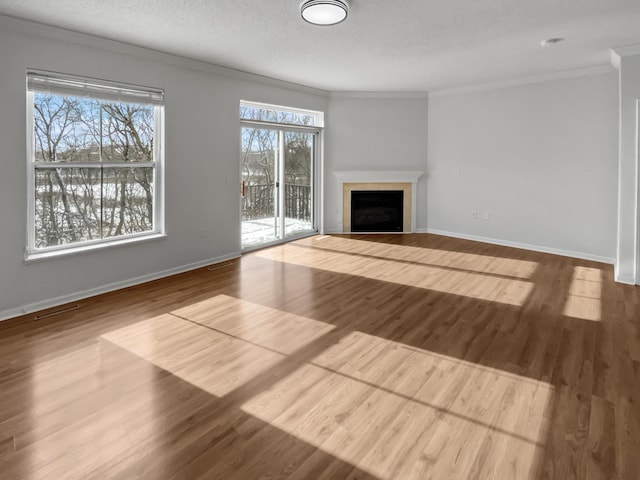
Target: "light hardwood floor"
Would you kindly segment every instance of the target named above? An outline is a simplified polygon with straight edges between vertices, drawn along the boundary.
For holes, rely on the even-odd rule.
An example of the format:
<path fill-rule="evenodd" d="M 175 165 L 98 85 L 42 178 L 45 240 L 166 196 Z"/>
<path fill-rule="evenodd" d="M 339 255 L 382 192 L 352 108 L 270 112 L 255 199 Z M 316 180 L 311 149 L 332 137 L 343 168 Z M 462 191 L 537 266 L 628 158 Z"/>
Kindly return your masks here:
<path fill-rule="evenodd" d="M 77 310 L 36 321 L 32 315 L 0 323 L 0 477 L 22 479 L 259 479 L 522 479 L 635 480 L 640 479 L 640 288 L 613 283 L 610 265 L 424 234 L 420 235 L 318 236 L 249 254 L 225 267 L 202 269 L 79 302 Z"/>

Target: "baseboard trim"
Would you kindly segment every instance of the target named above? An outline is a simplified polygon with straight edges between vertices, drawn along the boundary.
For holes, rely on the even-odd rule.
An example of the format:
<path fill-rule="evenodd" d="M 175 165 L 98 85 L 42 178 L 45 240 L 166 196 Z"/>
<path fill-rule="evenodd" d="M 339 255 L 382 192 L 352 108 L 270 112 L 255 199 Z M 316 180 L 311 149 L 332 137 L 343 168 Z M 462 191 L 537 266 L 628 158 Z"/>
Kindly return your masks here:
<path fill-rule="evenodd" d="M 133 286 L 193 270 L 204 267 L 238 258 L 241 256 L 240 252 L 235 252 L 230 254 L 216 257 L 176 267 L 118 282 L 114 282 L 106 285 L 73 293 L 74 294 L 64 295 L 38 302 L 31 303 L 20 307 L 0 311 L 0 321 L 2 321 L 38 311 L 81 300 L 98 295 Z"/>
<path fill-rule="evenodd" d="M 635 277 L 631 276 L 620 275 L 616 273 L 614 276 L 614 278 L 616 282 L 635 286 L 636 284 Z"/>
<path fill-rule="evenodd" d="M 331 234 L 340 235 L 404 235 L 414 233 L 418 233 L 417 231 L 389 232 L 355 232 L 339 230 L 328 230 L 324 232 L 324 234 L 333 235 Z"/>
<path fill-rule="evenodd" d="M 418 233 L 428 233 L 462 239 L 475 241 L 503 246 L 516 248 L 533 251 L 558 255 L 609 264 L 614 264 L 616 259 L 587 253 L 553 248 L 492 238 L 454 232 L 445 231 L 436 229 L 426 228 L 428 229 L 418 229 Z"/>

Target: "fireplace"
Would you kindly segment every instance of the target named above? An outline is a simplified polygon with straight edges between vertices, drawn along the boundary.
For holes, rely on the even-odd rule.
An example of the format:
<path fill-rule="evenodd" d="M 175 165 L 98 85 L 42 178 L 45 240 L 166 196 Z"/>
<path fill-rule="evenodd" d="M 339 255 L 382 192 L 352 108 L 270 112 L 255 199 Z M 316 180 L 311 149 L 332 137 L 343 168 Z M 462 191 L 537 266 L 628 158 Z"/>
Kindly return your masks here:
<path fill-rule="evenodd" d="M 404 190 L 351 190 L 351 232 L 402 232 L 404 216 L 403 212 Z"/>
<path fill-rule="evenodd" d="M 342 217 L 337 219 L 342 225 L 342 233 L 348 233 L 353 231 L 368 232 L 373 233 L 377 231 L 403 233 L 416 231 L 417 181 L 423 172 L 417 171 L 362 171 L 334 171 L 340 186 L 340 203 L 337 212 Z M 401 228 L 384 226 L 385 230 L 375 229 L 370 225 L 361 229 L 353 230 L 352 215 L 352 192 L 387 192 L 389 191 L 400 191 L 402 195 L 402 209 L 399 214 L 401 221 Z M 390 211 L 386 211 L 386 215 L 390 215 Z"/>

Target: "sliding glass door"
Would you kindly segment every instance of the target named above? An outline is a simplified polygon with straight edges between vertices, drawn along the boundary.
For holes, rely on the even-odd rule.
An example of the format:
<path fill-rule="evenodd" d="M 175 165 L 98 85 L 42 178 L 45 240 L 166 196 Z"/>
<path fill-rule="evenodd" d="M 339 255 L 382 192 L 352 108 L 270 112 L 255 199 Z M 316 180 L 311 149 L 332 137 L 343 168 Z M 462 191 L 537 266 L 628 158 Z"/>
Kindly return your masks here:
<path fill-rule="evenodd" d="M 286 127 L 276 128 L 248 125 L 241 128 L 242 149 L 241 154 L 242 186 L 242 249 L 249 249 L 284 240 L 315 231 L 314 220 L 314 169 L 315 147 L 317 143 L 317 133 Z"/>

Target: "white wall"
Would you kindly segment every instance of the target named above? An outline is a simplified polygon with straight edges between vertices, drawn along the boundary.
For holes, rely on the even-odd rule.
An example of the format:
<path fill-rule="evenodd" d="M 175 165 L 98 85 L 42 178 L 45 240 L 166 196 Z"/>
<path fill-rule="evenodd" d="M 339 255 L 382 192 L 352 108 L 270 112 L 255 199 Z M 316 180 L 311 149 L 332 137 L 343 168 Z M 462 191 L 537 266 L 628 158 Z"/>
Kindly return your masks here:
<path fill-rule="evenodd" d="M 427 131 L 428 101 L 426 95 L 377 95 L 339 94 L 330 96 L 325 132 L 328 140 L 325 151 L 325 231 L 330 232 L 342 232 L 342 214 L 340 207 L 341 192 L 334 172 L 342 170 L 412 170 L 425 171 L 427 164 Z M 417 228 L 426 228 L 426 176 L 422 176 L 418 183 Z"/>
<path fill-rule="evenodd" d="M 617 75 L 613 72 L 591 76 L 560 80 L 480 92 L 429 98 L 428 229 L 450 232 L 530 245 L 613 262 L 616 250 L 618 118 L 617 111 Z M 471 219 L 471 210 L 478 211 L 479 219 Z M 489 220 L 482 219 L 484 211 L 489 213 Z"/>
<path fill-rule="evenodd" d="M 392 95 L 335 95 L 248 75 L 229 75 L 220 69 L 132 47 L 0 16 L 0 260 L 0 318 L 51 304 L 174 269 L 237 255 L 240 249 L 238 184 L 225 182 L 227 176 L 238 179 L 239 138 L 238 103 L 241 99 L 326 111 L 324 220 L 326 231 L 341 231 L 340 193 L 334 170 L 425 170 L 418 186 L 418 227 L 539 246 L 608 260 L 616 254 L 616 218 L 618 129 L 617 76 L 613 73 L 475 93 L 436 97 Z M 26 147 L 25 74 L 28 67 L 164 88 L 166 93 L 166 239 L 27 264 L 23 261 L 26 226 Z M 637 197 L 637 181 L 628 177 L 636 172 L 635 131 L 629 130 L 624 138 L 625 152 L 620 174 L 625 198 Z M 626 109 L 621 113 L 631 118 L 640 83 L 640 57 L 626 61 Z M 626 226 L 623 248 L 625 252 L 638 247 L 633 227 Z M 471 220 L 470 211 L 489 212 L 490 220 Z M 199 238 L 200 227 L 208 229 L 208 238 Z M 621 224 L 634 214 L 624 209 Z"/>
<path fill-rule="evenodd" d="M 25 307 L 32 309 L 101 289 L 141 277 L 191 264 L 238 255 L 240 248 L 239 197 L 239 131 L 238 112 L 240 99 L 325 111 L 328 100 L 322 92 L 274 85 L 273 81 L 257 81 L 226 77 L 182 66 L 179 59 L 59 30 L 0 17 L 0 243 L 0 318 L 17 314 Z M 24 262 L 26 223 L 26 108 L 25 77 L 27 68 L 35 68 L 163 88 L 165 92 L 166 196 L 166 222 L 167 238 L 143 244 L 123 246 L 28 264 Z M 207 228 L 209 238 L 199 239 L 199 228 Z M 234 181 L 225 183 L 227 175 Z"/>
<path fill-rule="evenodd" d="M 619 104 L 620 128 L 618 219 L 618 234 L 616 272 L 616 280 L 626 283 L 635 284 L 640 284 L 640 240 L 638 236 L 638 226 L 640 222 L 640 213 L 639 192 L 640 186 L 638 158 L 640 126 L 638 122 L 640 95 L 640 55 L 620 57 L 620 70 L 619 74 L 620 88 Z"/>

